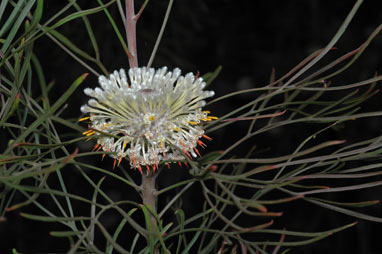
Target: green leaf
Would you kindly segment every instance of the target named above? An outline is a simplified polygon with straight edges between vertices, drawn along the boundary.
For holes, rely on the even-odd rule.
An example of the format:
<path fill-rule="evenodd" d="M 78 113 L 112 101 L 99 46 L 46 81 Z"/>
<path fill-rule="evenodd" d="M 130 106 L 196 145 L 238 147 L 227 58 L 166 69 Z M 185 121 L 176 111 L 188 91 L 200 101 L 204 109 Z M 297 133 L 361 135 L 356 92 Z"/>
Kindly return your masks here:
<path fill-rule="evenodd" d="M 29 0 L 21 11 L 20 10 L 21 7 L 20 2 L 23 4 L 25 3 L 25 0 L 20 0 L 19 2 L 13 11 L 12 14 L 14 13 L 17 14 L 17 19 L 12 25 L 10 20 L 10 22 L 5 25 L 7 25 L 11 26 L 11 29 L 6 39 L 6 40 L 1 49 L 2 53 L 7 51 L 9 46 L 12 42 L 19 28 L 27 15 L 31 9 L 35 2 L 35 0 Z M 0 37 L 2 36 L 3 30 L 2 28 L 0 31 Z M 5 28 L 6 31 L 7 27 L 8 26 L 4 26 Z"/>
<path fill-rule="evenodd" d="M 89 15 L 99 12 L 103 10 L 115 2 L 117 1 L 115 0 L 111 0 L 110 2 L 102 6 L 86 10 L 76 12 L 65 17 L 57 22 L 52 26 L 49 28 L 47 29 L 54 29 L 59 27 L 66 23 L 78 18 Z"/>
<path fill-rule="evenodd" d="M 197 231 L 191 240 L 183 251 L 182 254 L 186 254 L 190 253 L 190 250 L 197 240 L 202 232 L 203 231 Z M 200 228 L 203 228 L 208 220 L 207 217 L 202 223 L 200 226 Z"/>
<path fill-rule="evenodd" d="M 361 219 L 371 221 L 382 223 L 382 218 L 378 217 L 372 216 L 365 214 L 357 212 L 347 209 L 339 207 L 335 205 L 328 204 L 317 200 L 313 200 L 308 198 L 305 199 L 310 202 L 325 208 L 335 211 L 351 216 Z"/>
<path fill-rule="evenodd" d="M 71 42 L 71 40 L 64 36 L 64 35 L 53 29 L 51 29 L 47 32 L 51 34 L 63 44 L 75 53 L 80 56 L 90 61 L 95 62 L 96 60 L 84 51 L 79 48 Z"/>
<path fill-rule="evenodd" d="M 328 200 L 321 199 L 317 198 L 314 198 L 310 197 L 310 199 L 319 201 L 321 202 L 330 204 L 339 206 L 352 207 L 363 207 L 375 205 L 380 203 L 380 200 L 363 201 L 359 202 L 339 202 Z"/>
<path fill-rule="evenodd" d="M 223 151 L 213 151 L 211 152 L 210 152 L 199 159 L 198 162 L 201 164 L 207 164 L 211 161 L 215 161 L 216 160 L 222 155 Z"/>
<path fill-rule="evenodd" d="M 113 28 L 115 33 L 117 36 L 126 54 L 128 55 L 128 48 L 126 43 L 117 26 L 114 20 L 109 11 L 105 8 L 104 10 L 105 14 L 109 20 L 109 21 Z M 104 6 L 102 0 L 97 0 L 100 5 L 100 6 Z"/>
<path fill-rule="evenodd" d="M 92 218 L 90 217 L 85 217 L 81 216 L 77 217 L 55 217 L 47 216 L 35 215 L 27 213 L 20 213 L 21 216 L 28 219 L 45 222 L 53 222 L 72 221 L 79 221 L 88 220 L 92 220 Z"/>
<path fill-rule="evenodd" d="M 0 181 L 4 182 L 5 181 L 11 181 L 19 180 L 45 174 L 48 174 L 52 172 L 56 171 L 60 169 L 65 165 L 68 164 L 64 161 L 60 161 L 62 162 L 58 164 L 52 162 L 52 166 L 44 168 L 40 170 L 32 171 L 22 171 L 19 173 L 14 175 L 6 176 L 2 176 L 0 177 Z"/>
<path fill-rule="evenodd" d="M 11 116 L 12 116 L 14 112 L 15 112 L 19 105 L 20 99 L 20 95 L 21 97 L 20 93 L 17 93 L 17 94 L 14 101 L 13 102 L 11 107 L 8 113 L 7 117 L 5 117 L 4 122 Z"/>
<path fill-rule="evenodd" d="M 222 69 L 222 66 L 218 66 L 215 70 L 214 72 L 209 72 L 203 75 L 203 81 L 204 79 L 206 83 L 206 87 L 207 87 L 217 78 L 220 73 Z"/>
<path fill-rule="evenodd" d="M 8 0 L 2 0 L 0 3 L 0 22 L 2 17 L 2 16 L 6 7 L 8 3 Z"/>
<path fill-rule="evenodd" d="M 42 97 L 44 100 L 48 108 L 49 106 L 50 108 L 50 100 L 49 100 L 47 84 L 44 73 L 43 69 L 36 55 L 32 54 L 31 60 L 37 74 L 37 77 L 39 81 Z"/>
<path fill-rule="evenodd" d="M 9 147 L 8 148 L 5 153 L 9 153 L 11 149 L 13 149 L 15 145 L 16 145 L 21 142 L 40 125 L 48 119 L 55 111 L 59 109 L 62 105 L 78 87 L 84 80 L 87 76 L 89 74 L 85 73 L 75 80 L 71 86 L 69 88 L 55 103 L 55 104 L 37 118 L 23 133 L 21 133 L 19 137 L 13 142 L 13 146 Z"/>
<path fill-rule="evenodd" d="M 100 59 L 99 48 L 95 37 L 94 34 L 93 30 L 87 17 L 88 16 L 83 16 L 81 17 L 84 23 L 90 39 L 92 45 L 96 56 L 95 58 L 98 60 Z M 73 5 L 76 10 L 81 11 L 80 6 L 74 1 L 73 0 Z"/>
<path fill-rule="evenodd" d="M 115 231 L 113 235 L 113 240 L 116 242 L 119 235 L 125 225 L 128 219 L 124 218 L 122 220 Z M 107 253 L 105 254 L 112 254 L 113 250 L 113 245 L 108 245 L 105 252 Z M 130 210 L 127 215 L 130 217 L 131 217 L 133 213 L 138 209 L 136 208 L 134 208 Z"/>
<path fill-rule="evenodd" d="M 155 241 L 154 234 L 158 232 L 157 231 L 155 228 L 155 225 L 152 224 L 151 219 L 151 214 L 148 209 L 145 205 L 141 205 L 142 211 L 143 211 L 146 224 L 147 231 L 149 232 L 148 238 L 149 238 L 148 246 L 150 251 L 150 253 L 154 253 L 155 245 Z"/>
<path fill-rule="evenodd" d="M 0 37 L 4 37 L 2 36 L 11 28 L 15 18 L 16 18 L 17 14 L 20 10 L 22 6 L 23 2 L 22 0 L 19 0 L 17 4 L 14 7 L 14 8 L 6 21 L 2 25 L 1 29 L 0 30 Z M 0 12 L 0 19 L 7 5 L 8 1 L 8 0 L 4 1 L 1 1 Z M 5 50 L 1 50 L 4 52 L 5 52 Z"/>
<path fill-rule="evenodd" d="M 8 112 L 10 112 L 12 107 L 16 108 L 18 106 L 18 102 L 16 102 L 18 97 L 20 98 L 20 95 L 18 91 L 18 87 L 12 82 L 13 83 L 12 86 L 11 93 L 6 102 L 5 105 L 1 106 L 3 107 L 2 111 L 4 116 L 0 118 L 0 127 L 4 127 L 4 124 L 7 119 L 12 115 Z"/>
<path fill-rule="evenodd" d="M 184 213 L 182 209 L 178 209 L 178 211 L 177 209 L 175 213 L 177 216 L 178 214 L 180 218 L 179 223 L 180 231 L 183 231 L 184 229 L 184 225 L 185 217 Z M 182 244 L 182 239 L 184 236 L 184 234 L 180 234 L 178 238 L 178 242 L 177 246 L 176 253 L 178 253 L 180 252 L 181 242 Z"/>
<path fill-rule="evenodd" d="M 86 232 L 83 231 L 52 231 L 49 233 L 51 236 L 58 237 L 66 237 L 77 236 L 82 234 Z"/>
<path fill-rule="evenodd" d="M 33 14 L 31 24 L 29 29 L 31 30 L 35 28 L 37 26 L 41 19 L 43 12 L 43 10 L 44 0 L 37 0 L 37 5 L 35 10 Z"/>
<path fill-rule="evenodd" d="M 23 254 L 19 252 L 18 252 L 14 247 L 12 250 L 12 254 Z"/>

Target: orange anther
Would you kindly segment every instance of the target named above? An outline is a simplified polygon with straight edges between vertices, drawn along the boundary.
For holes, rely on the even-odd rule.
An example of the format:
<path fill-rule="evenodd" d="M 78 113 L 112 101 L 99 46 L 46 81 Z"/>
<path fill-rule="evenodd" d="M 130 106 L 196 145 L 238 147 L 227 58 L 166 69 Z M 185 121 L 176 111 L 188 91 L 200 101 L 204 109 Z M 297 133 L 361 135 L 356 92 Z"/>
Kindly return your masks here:
<path fill-rule="evenodd" d="M 184 150 L 183 151 L 191 160 L 192 158 L 192 157 L 188 151 Z"/>
<path fill-rule="evenodd" d="M 80 119 L 79 118 L 79 122 L 84 121 L 90 119 L 90 117 L 84 117 Z"/>
<path fill-rule="evenodd" d="M 197 140 L 197 144 L 203 148 L 204 148 L 206 147 L 206 143 L 205 145 L 201 140 Z"/>
<path fill-rule="evenodd" d="M 157 165 L 156 167 L 156 164 L 153 164 L 152 169 L 153 169 L 153 173 L 155 173 Z"/>
<path fill-rule="evenodd" d="M 158 163 L 156 158 L 155 157 L 154 166 L 153 164 L 153 168 L 154 174 L 157 167 L 158 169 Z"/>
<path fill-rule="evenodd" d="M 99 146 L 98 142 L 93 148 L 92 151 L 95 151 Z"/>
<path fill-rule="evenodd" d="M 138 169 L 143 176 L 143 174 L 142 167 L 139 165 L 138 164 Z"/>
<path fill-rule="evenodd" d="M 150 175 L 150 169 L 149 165 L 146 165 L 147 170 Z"/>
<path fill-rule="evenodd" d="M 209 137 L 208 136 L 204 134 L 201 136 L 210 141 L 213 139 Z"/>
<path fill-rule="evenodd" d="M 201 158 L 201 156 L 198 150 L 196 149 L 198 148 L 194 148 L 194 150 Z"/>
<path fill-rule="evenodd" d="M 93 131 L 94 130 L 89 130 L 85 131 L 81 134 L 86 135 L 89 133 Z"/>

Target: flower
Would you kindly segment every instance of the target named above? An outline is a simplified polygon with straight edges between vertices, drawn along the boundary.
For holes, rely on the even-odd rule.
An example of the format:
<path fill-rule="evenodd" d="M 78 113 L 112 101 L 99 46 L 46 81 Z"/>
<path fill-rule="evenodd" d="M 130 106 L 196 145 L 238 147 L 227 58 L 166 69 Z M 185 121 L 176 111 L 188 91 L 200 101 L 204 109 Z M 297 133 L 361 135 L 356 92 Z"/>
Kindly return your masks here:
<path fill-rule="evenodd" d="M 181 77 L 181 70 L 176 68 L 171 72 L 165 67 L 158 69 L 144 67 L 128 69 L 129 80 L 124 69 L 114 72 L 107 79 L 104 75 L 99 76 L 99 83 L 101 87 L 84 89 L 84 93 L 93 98 L 80 108 L 82 112 L 91 115 L 80 119 L 80 121 L 90 120 L 89 129 L 82 134 L 89 136 L 95 136 L 98 142 L 93 149 L 109 152 L 114 161 L 114 166 L 124 158 L 128 159 L 132 168 L 137 168 L 142 174 L 142 166 L 146 167 L 149 174 L 151 167 L 154 173 L 160 162 L 166 163 L 185 160 L 187 155 L 191 159 L 200 155 L 197 146 L 206 147 L 200 139 L 203 137 L 210 140 L 204 133 L 201 123 L 217 119 L 217 117 L 209 116 L 209 111 L 200 110 L 205 104 L 205 99 L 214 95 L 214 91 L 203 91 L 206 84 L 201 77 L 197 78 L 191 72 Z"/>

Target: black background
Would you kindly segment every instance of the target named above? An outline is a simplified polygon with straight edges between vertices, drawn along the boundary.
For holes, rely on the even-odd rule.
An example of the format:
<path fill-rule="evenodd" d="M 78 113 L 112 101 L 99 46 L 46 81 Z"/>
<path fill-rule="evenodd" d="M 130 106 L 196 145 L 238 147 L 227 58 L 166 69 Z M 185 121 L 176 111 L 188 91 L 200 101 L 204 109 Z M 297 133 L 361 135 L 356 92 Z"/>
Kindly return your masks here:
<path fill-rule="evenodd" d="M 167 66 L 171 69 L 179 66 L 184 73 L 200 71 L 202 74 L 213 70 L 221 64 L 224 70 L 210 88 L 216 91 L 216 97 L 232 91 L 261 86 L 268 83 L 272 68 L 276 69 L 276 77 L 280 77 L 312 52 L 325 46 L 336 32 L 356 1 L 302 0 L 239 1 L 229 0 L 176 0 L 153 67 Z M 62 240 L 49 237 L 48 231 L 63 229 L 61 226 L 35 222 L 22 219 L 17 211 L 6 214 L 7 221 L 0 224 L 0 253 L 9 253 L 12 247 L 23 253 L 60 252 L 68 248 L 67 243 Z M 368 254 L 381 253 L 380 240 L 381 224 L 359 221 L 358 225 L 314 244 L 293 249 L 290 253 L 353 253 Z M 55 80 L 55 88 L 51 95 L 54 101 L 79 75 L 88 71 L 66 54 L 47 38 L 41 38 L 35 44 L 36 52 L 40 59 L 48 81 Z M 325 230 L 352 222 L 356 219 L 329 211 L 322 210 L 303 202 L 294 202 L 290 210 L 286 210 L 283 218 L 276 222 L 286 226 L 291 230 L 309 231 Z M 381 12 L 377 7 L 378 1 L 365 1 L 345 34 L 338 43 L 335 51 L 331 53 L 333 57 L 341 55 L 360 46 L 381 22 Z M 166 9 L 167 1 L 151 0 L 137 25 L 139 65 L 143 66 L 147 63 Z M 103 63 L 109 71 L 123 67 L 128 68 L 127 58 L 104 15 L 100 13 L 89 17 L 100 45 Z M 376 72 L 381 72 L 382 38 L 379 34 L 361 58 L 337 80 L 338 84 L 358 81 L 371 77 Z M 91 45 L 81 21 L 77 20 L 58 29 L 80 47 L 91 53 Z M 355 140 L 368 135 L 381 135 L 381 120 L 367 121 L 362 126 L 352 125 L 345 133 Z M 300 130 L 294 130 L 281 140 L 279 136 L 274 137 L 275 153 L 284 154 L 298 145 Z M 241 135 L 237 129 L 232 133 L 223 130 L 211 135 L 215 137 L 214 143 L 209 144 L 209 149 L 221 149 Z M 63 113 L 63 117 L 76 118 L 80 115 L 79 107 L 88 100 L 79 89 L 70 100 L 67 110 Z M 244 98 L 238 96 L 215 109 L 216 115 L 223 115 L 239 105 Z M 46 20 L 64 5 L 66 1 L 50 1 L 44 3 Z M 361 200 L 381 199 L 381 188 L 375 188 L 356 195 Z M 158 185 L 165 185 L 169 177 L 182 179 L 187 177 L 187 171 L 181 173 L 172 171 L 161 174 Z M 69 186 L 78 186 L 77 192 L 90 195 L 85 188 L 81 189 L 81 182 L 69 170 L 67 174 Z M 190 193 L 185 196 L 184 208 L 191 210 L 194 203 L 201 199 Z M 117 197 L 126 197 L 126 193 L 122 193 L 109 182 L 108 193 Z M 77 1 L 83 9 L 97 6 L 96 1 L 83 1 Z M 90 75 L 86 81 L 85 86 L 94 87 L 97 83 L 97 77 Z M 367 211 L 376 216 L 381 216 L 381 205 L 377 205 Z M 368 106 L 381 109 L 380 98 L 371 101 Z M 39 213 L 37 209 L 29 207 L 21 210 L 33 213 Z M 118 11 L 114 8 L 110 11 L 117 17 Z M 112 160 L 105 160 L 104 165 L 110 164 Z M 260 144 L 269 140 L 257 140 Z M 23 200 L 20 195 L 16 199 Z"/>

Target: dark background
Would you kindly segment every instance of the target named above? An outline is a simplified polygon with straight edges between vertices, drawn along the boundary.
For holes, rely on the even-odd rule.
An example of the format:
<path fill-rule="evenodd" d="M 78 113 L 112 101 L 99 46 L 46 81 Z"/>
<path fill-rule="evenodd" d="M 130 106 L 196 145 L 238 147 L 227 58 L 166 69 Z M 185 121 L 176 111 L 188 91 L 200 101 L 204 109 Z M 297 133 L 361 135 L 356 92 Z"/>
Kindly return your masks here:
<path fill-rule="evenodd" d="M 200 71 L 202 74 L 213 70 L 221 64 L 224 70 L 210 88 L 216 91 L 216 97 L 232 91 L 261 86 L 268 83 L 272 68 L 276 69 L 276 77 L 280 77 L 312 52 L 325 46 L 336 32 L 356 1 L 302 0 L 239 1 L 229 0 L 176 0 L 173 8 L 153 67 L 167 66 L 171 69 L 179 66 L 184 73 Z M 10 247 L 24 253 L 65 251 L 68 246 L 62 241 L 49 237 L 48 232 L 52 230 L 59 230 L 60 226 L 34 222 L 20 218 L 17 211 L 7 214 L 7 221 L 0 226 L 0 253 L 9 253 Z M 368 254 L 381 253 L 380 240 L 382 225 L 360 220 L 357 226 L 313 244 L 294 249 L 289 253 L 335 253 L 340 254 L 351 253 Z M 52 97 L 57 98 L 76 78 L 87 70 L 66 54 L 47 38 L 38 39 L 35 46 L 48 80 L 56 80 L 56 85 Z M 288 204 L 294 206 L 275 224 L 286 225 L 291 230 L 311 232 L 325 230 L 352 222 L 356 219 L 330 211 L 320 210 L 304 201 Z M 365 1 L 343 37 L 338 43 L 332 56 L 337 57 L 360 46 L 381 22 L 381 14 L 376 1 Z M 139 65 L 146 65 L 157 35 L 167 6 L 167 1 L 151 0 L 138 23 L 137 29 Z M 100 13 L 89 17 L 100 45 L 103 62 L 109 71 L 123 67 L 128 68 L 127 58 L 104 15 Z M 382 36 L 378 35 L 367 50 L 354 66 L 343 74 L 337 84 L 359 81 L 371 77 L 376 72 L 381 72 Z M 74 21 L 58 29 L 76 44 L 90 53 L 91 46 L 81 21 Z M 365 135 L 381 135 L 381 121 L 370 121 L 361 126 L 352 126 L 347 133 L 352 138 L 356 139 Z M 79 89 L 68 105 L 68 109 L 63 113 L 65 117 L 78 118 L 80 114 L 79 106 L 88 100 Z M 224 147 L 235 140 L 235 134 L 228 133 L 224 130 L 212 135 L 216 137 L 214 143 L 209 145 L 209 150 Z M 283 154 L 291 147 L 296 147 L 300 131 L 296 130 L 276 144 L 278 153 Z M 222 115 L 241 104 L 242 97 L 238 97 L 215 109 L 216 115 Z M 45 3 L 46 20 L 50 17 L 67 2 L 50 0 Z M 361 200 L 381 199 L 381 188 L 376 188 L 358 194 Z M 83 1 L 77 1 L 83 9 L 96 7 L 96 1 Z M 367 211 L 376 216 L 381 216 L 381 206 L 377 205 Z M 98 80 L 93 74 L 86 81 L 86 86 L 94 87 Z M 369 102 L 370 107 L 381 108 L 380 99 Z M 119 196 L 118 192 L 111 183 L 108 193 Z M 160 176 L 159 181 L 165 181 L 171 175 L 167 172 Z M 190 194 L 184 198 L 192 202 L 199 200 Z M 74 178 L 69 183 L 81 187 L 81 182 Z M 23 211 L 39 213 L 36 209 L 26 207 Z M 116 8 L 110 10 L 114 16 L 118 15 Z M 179 174 L 175 177 L 185 178 L 187 173 Z M 191 204 L 184 204 L 187 209 Z"/>

